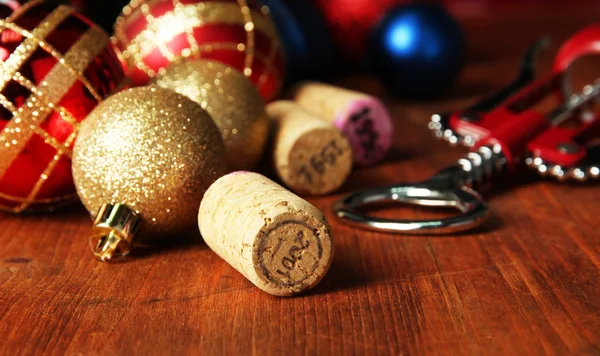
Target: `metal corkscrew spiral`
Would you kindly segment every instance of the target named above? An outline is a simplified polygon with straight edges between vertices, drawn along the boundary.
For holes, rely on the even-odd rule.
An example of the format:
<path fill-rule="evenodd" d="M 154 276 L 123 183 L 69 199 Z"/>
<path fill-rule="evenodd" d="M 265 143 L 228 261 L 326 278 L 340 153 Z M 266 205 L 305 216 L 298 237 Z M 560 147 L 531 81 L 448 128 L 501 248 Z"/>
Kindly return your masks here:
<path fill-rule="evenodd" d="M 507 167 L 507 161 L 503 153 L 500 145 L 495 145 L 491 146 L 483 146 L 474 151 L 469 153 L 463 158 L 458 161 L 458 163 L 462 168 L 466 175 L 463 179 L 463 184 L 472 188 L 477 188 L 484 187 L 494 179 L 504 174 Z"/>
<path fill-rule="evenodd" d="M 469 153 L 462 158 L 458 160 L 456 164 L 440 172 L 428 181 L 437 186 L 451 187 L 464 186 L 475 189 L 485 188 L 506 172 L 508 163 L 503 153 L 500 145 L 493 145 L 489 146 L 483 146 Z"/>

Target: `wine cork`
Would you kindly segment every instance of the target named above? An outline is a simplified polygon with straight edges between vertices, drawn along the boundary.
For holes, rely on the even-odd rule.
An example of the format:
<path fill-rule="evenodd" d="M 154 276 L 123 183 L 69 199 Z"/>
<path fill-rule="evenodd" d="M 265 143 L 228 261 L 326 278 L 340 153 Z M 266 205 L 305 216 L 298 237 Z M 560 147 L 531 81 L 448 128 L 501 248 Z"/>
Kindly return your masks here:
<path fill-rule="evenodd" d="M 352 152 L 349 142 L 340 131 L 330 124 L 309 113 L 291 101 L 278 101 L 267 105 L 267 114 L 273 119 L 273 161 L 276 173 L 286 186 L 295 192 L 301 194 L 321 195 L 329 193 L 339 188 L 346 180 L 351 172 L 352 164 Z"/>
<path fill-rule="evenodd" d="M 279 296 L 290 296 L 315 287 L 322 279 L 330 267 L 334 251 L 331 229 L 323 213 L 306 201 L 260 174 L 248 172 L 234 172 L 220 178 L 208 189 L 201 203 L 199 214 L 199 228 L 204 239 L 210 248 L 259 288 L 268 293 Z"/>
<path fill-rule="evenodd" d="M 389 112 L 380 100 L 366 94 L 320 83 L 308 82 L 299 85 L 291 92 L 293 100 L 308 111 L 331 123 L 345 134 L 351 144 L 355 164 L 362 167 L 371 166 L 381 161 L 391 148 L 393 137 L 393 123 Z"/>

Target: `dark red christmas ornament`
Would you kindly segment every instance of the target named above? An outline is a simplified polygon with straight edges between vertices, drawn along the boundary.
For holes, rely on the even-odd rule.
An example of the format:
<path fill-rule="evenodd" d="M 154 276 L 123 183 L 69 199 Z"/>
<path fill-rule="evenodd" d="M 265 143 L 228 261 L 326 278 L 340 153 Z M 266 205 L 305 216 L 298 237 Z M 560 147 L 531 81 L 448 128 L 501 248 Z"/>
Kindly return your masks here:
<path fill-rule="evenodd" d="M 71 173 L 71 149 L 79 129 L 79 124 L 100 101 L 114 91 L 125 78 L 122 65 L 105 32 L 67 6 L 54 6 L 39 0 L 34 0 L 25 4 L 8 18 L 0 21 L 0 122 L 0 209 L 17 213 L 28 210 L 52 209 L 77 199 Z"/>
<path fill-rule="evenodd" d="M 382 19 L 386 12 L 396 5 L 412 2 L 409 0 L 313 0 L 323 13 L 337 45 L 345 58 L 357 62 L 363 59 L 366 51 L 368 38 L 369 34 L 376 24 Z"/>
<path fill-rule="evenodd" d="M 284 73 L 283 53 L 278 34 L 268 8 L 253 0 L 155 0 L 151 1 L 133 0 L 123 11 L 115 24 L 114 41 L 121 50 L 128 64 L 129 75 L 135 85 L 144 85 L 151 79 L 164 72 L 170 64 L 184 58 L 199 58 L 220 61 L 245 74 L 256 85 L 263 97 L 268 101 L 276 97 L 279 91 Z"/>
<path fill-rule="evenodd" d="M 69 3 L 79 11 L 79 12 L 110 33 L 112 33 L 114 24 L 117 18 L 123 9 L 129 2 L 129 0 L 69 0 Z"/>
<path fill-rule="evenodd" d="M 19 1 L 15 0 L 0 0 L 0 18 L 4 19 L 5 18 L 9 17 L 13 12 L 19 8 L 21 4 Z"/>

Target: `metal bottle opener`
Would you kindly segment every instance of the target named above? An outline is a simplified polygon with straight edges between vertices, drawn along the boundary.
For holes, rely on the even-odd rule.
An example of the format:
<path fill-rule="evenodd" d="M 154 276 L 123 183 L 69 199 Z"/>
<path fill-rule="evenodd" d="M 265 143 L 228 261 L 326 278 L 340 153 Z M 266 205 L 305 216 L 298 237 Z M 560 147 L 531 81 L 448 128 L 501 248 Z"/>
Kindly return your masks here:
<path fill-rule="evenodd" d="M 455 165 L 443 170 L 425 182 L 358 191 L 343 198 L 334 205 L 335 214 L 345 222 L 370 230 L 416 234 L 440 234 L 453 233 L 470 229 L 479 225 L 489 216 L 489 209 L 480 195 L 474 189 L 486 188 L 497 178 L 511 173 L 525 165 L 537 170 L 541 176 L 550 176 L 562 181 L 572 180 L 583 181 L 600 178 L 600 116 L 591 109 L 600 97 L 600 80 L 584 87 L 583 92 L 572 94 L 567 80 L 571 64 L 580 57 L 591 54 L 600 55 L 600 24 L 587 27 L 574 35 L 561 47 L 555 59 L 553 71 L 541 79 L 535 80 L 534 65 L 536 54 L 547 40 L 542 40 L 533 45 L 525 55 L 519 76 L 503 89 L 467 109 L 447 114 L 433 115 L 429 127 L 437 137 L 446 140 L 452 145 L 464 145 L 472 150 Z M 460 215 L 436 220 L 398 220 L 377 218 L 361 213 L 358 209 L 369 204 L 392 201 L 424 206 L 452 207 L 460 211 Z M 531 108 L 551 95 L 556 95 L 561 104 L 546 115 Z"/>

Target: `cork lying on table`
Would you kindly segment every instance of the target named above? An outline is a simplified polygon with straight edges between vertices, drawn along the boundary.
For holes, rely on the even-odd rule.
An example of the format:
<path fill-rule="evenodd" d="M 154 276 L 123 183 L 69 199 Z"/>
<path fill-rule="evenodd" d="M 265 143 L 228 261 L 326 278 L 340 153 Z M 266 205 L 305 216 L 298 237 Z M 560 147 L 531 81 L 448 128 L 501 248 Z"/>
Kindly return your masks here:
<path fill-rule="evenodd" d="M 359 166 L 370 166 L 380 162 L 391 148 L 393 137 L 393 123 L 389 112 L 380 100 L 366 94 L 317 82 L 306 82 L 298 85 L 291 91 L 291 98 L 304 109 L 329 122 L 343 132 L 350 142 L 354 156 L 355 163 Z"/>
<path fill-rule="evenodd" d="M 277 101 L 267 105 L 267 114 L 272 118 L 272 141 L 273 161 L 276 173 L 285 185 L 296 193 L 318 195 L 326 194 L 334 191 L 343 185 L 351 171 L 353 162 L 352 150 L 348 141 L 341 132 L 329 123 L 309 113 L 291 101 Z"/>
<path fill-rule="evenodd" d="M 260 174 L 248 172 L 234 172 L 219 179 L 208 189 L 201 204 L 198 218 L 200 231 L 208 246 L 260 289 L 277 296 L 290 296 L 311 289 L 319 283 L 330 267 L 334 251 L 331 229 L 323 213 L 306 201 Z"/>

